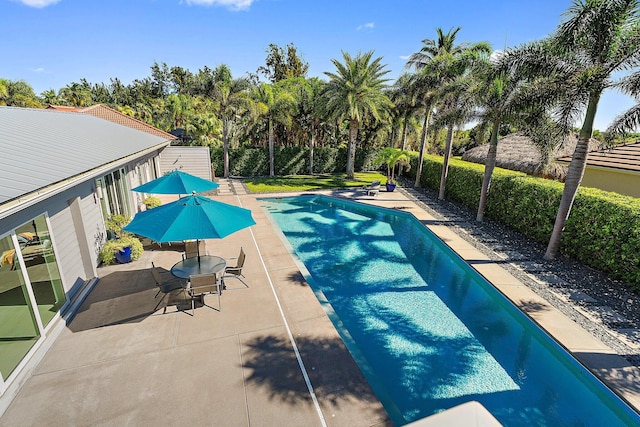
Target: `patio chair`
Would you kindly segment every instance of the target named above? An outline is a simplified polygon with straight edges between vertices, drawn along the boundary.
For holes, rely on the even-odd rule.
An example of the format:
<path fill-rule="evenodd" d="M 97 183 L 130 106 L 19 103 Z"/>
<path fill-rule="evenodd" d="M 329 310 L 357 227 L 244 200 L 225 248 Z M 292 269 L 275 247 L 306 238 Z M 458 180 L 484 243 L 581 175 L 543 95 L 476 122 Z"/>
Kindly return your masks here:
<path fill-rule="evenodd" d="M 198 256 L 198 254 L 202 256 L 207 255 L 205 242 L 202 239 L 197 241 L 185 241 L 185 253 L 183 254 L 183 258 L 190 258 Z"/>
<path fill-rule="evenodd" d="M 163 279 L 160 273 L 154 265 L 150 270 L 152 276 L 158 288 L 158 292 L 156 293 L 155 298 L 161 293 L 163 293 L 161 300 L 157 304 L 154 311 L 158 308 L 164 299 L 167 295 L 178 290 L 186 291 L 186 287 L 184 282 L 178 279 L 171 279 L 167 280 Z M 166 305 L 164 311 L 166 314 Z"/>
<path fill-rule="evenodd" d="M 215 273 L 211 274 L 190 275 L 190 280 L 189 293 L 191 298 L 192 308 L 192 313 L 194 313 L 195 304 L 195 300 L 199 299 L 202 305 L 215 309 L 214 307 L 208 306 L 205 302 L 205 295 L 212 293 L 217 293 L 218 297 L 218 311 L 221 311 L 221 300 L 220 300 L 222 288 L 222 278 L 218 279 L 218 274 Z"/>
<path fill-rule="evenodd" d="M 378 194 L 380 190 L 380 186 L 381 184 L 379 180 L 375 180 L 377 181 L 372 181 L 371 185 L 367 185 L 362 187 L 366 194 L 374 196 Z"/>
<path fill-rule="evenodd" d="M 241 246 L 239 256 L 235 259 L 237 259 L 236 266 L 226 266 L 224 273 L 225 273 L 223 277 L 234 277 L 236 278 L 245 285 L 245 287 L 249 288 L 248 284 L 243 280 L 241 279 L 245 277 L 242 273 L 242 270 L 244 265 L 246 256 Z M 234 259 L 233 257 L 229 259 Z"/>

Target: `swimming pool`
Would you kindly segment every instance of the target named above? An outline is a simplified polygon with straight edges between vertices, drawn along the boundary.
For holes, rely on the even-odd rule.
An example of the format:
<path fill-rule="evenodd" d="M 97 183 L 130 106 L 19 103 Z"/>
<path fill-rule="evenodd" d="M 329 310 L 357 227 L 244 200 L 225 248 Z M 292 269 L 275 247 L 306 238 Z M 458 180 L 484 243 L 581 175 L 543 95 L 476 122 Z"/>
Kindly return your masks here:
<path fill-rule="evenodd" d="M 640 417 L 433 235 L 412 216 L 404 213 L 322 196 L 262 199 L 263 206 L 281 230 L 303 265 L 303 273 L 333 322 L 351 353 L 395 424 L 401 425 L 471 400 L 480 401 L 503 425 L 640 425 Z"/>

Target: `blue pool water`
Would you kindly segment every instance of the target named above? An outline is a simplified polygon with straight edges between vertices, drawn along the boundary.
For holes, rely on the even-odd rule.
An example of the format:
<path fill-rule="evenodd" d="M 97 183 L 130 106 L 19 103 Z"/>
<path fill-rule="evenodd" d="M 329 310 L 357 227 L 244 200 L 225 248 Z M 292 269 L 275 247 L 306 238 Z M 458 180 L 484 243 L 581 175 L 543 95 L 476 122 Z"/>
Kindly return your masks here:
<path fill-rule="evenodd" d="M 347 346 L 395 424 L 401 425 L 471 400 L 480 401 L 503 425 L 619 426 L 640 424 L 640 417 L 435 237 L 411 215 L 322 196 L 262 200 L 264 207 L 282 231 L 304 267 L 306 278 L 336 326 Z"/>

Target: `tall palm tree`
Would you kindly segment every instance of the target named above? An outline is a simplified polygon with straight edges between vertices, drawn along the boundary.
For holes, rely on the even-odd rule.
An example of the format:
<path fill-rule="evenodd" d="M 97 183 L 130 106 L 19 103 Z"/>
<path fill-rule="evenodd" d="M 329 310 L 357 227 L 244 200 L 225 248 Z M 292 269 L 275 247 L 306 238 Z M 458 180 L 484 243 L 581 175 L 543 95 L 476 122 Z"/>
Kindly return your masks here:
<path fill-rule="evenodd" d="M 455 43 L 457 35 L 461 27 L 452 28 L 446 33 L 440 28 L 436 28 L 437 39 L 424 39 L 421 50 L 411 55 L 407 63 L 407 67 L 412 67 L 423 74 L 421 84 L 425 89 L 425 118 L 420 147 L 420 153 L 415 186 L 419 188 L 422 168 L 423 154 L 425 150 L 426 133 L 431 115 L 436 102 L 442 97 L 441 93 L 443 86 L 449 84 L 467 71 L 473 59 L 479 55 L 488 55 L 491 51 L 491 46 L 485 42 L 471 44 L 466 42 L 458 44 Z M 446 179 L 446 167 L 442 176 Z"/>
<path fill-rule="evenodd" d="M 213 82 L 210 86 L 210 94 L 215 106 L 214 110 L 222 122 L 223 152 L 223 175 L 226 179 L 229 175 L 229 135 L 231 127 L 242 111 L 248 108 L 251 101 L 249 96 L 250 82 L 244 78 L 233 79 L 229 68 L 224 64 L 219 66 L 212 72 L 213 78 Z"/>
<path fill-rule="evenodd" d="M 503 59 L 499 60 L 479 62 L 475 69 L 478 79 L 478 83 L 474 90 L 474 96 L 478 110 L 477 117 L 483 128 L 488 128 L 490 132 L 489 148 L 486 162 L 476 220 L 483 221 L 486 203 L 490 189 L 492 174 L 496 164 L 499 131 L 501 126 L 508 124 L 518 125 L 525 122 L 536 122 L 541 120 L 548 105 L 538 100 L 539 94 L 547 89 L 548 81 L 531 81 L 525 76 L 508 67 L 508 63 Z"/>
<path fill-rule="evenodd" d="M 546 75 L 558 75 L 558 83 L 564 83 L 567 100 L 561 107 L 567 115 L 575 118 L 584 114 L 578 140 L 567 173 L 562 197 L 552 233 L 545 255 L 545 259 L 554 259 L 561 243 L 562 231 L 569 215 L 585 170 L 588 150 L 597 109 L 602 93 L 619 82 L 614 79 L 616 73 L 636 68 L 640 60 L 640 10 L 638 0 L 575 0 L 565 13 L 565 18 L 549 41 L 529 46 L 515 62 L 524 68 Z"/>
<path fill-rule="evenodd" d="M 254 92 L 254 99 L 258 105 L 258 109 L 262 111 L 262 115 L 266 117 L 268 121 L 268 134 L 269 154 L 270 176 L 275 176 L 274 144 L 274 124 L 277 122 L 286 126 L 290 124 L 291 120 L 291 115 L 295 108 L 295 98 L 279 84 L 271 84 L 263 83 L 258 86 Z"/>
<path fill-rule="evenodd" d="M 412 75 L 405 73 L 400 76 L 393 85 L 389 94 L 390 99 L 395 104 L 394 112 L 400 120 L 402 128 L 400 137 L 401 141 L 400 145 L 403 152 L 406 148 L 406 142 L 409 125 L 410 120 L 420 107 L 418 96 L 411 83 Z M 391 144 L 392 148 L 396 144 Z"/>
<path fill-rule="evenodd" d="M 383 91 L 387 80 L 383 77 L 390 71 L 383 69 L 387 66 L 381 63 L 382 57 L 372 59 L 374 52 L 359 53 L 354 57 L 343 50 L 342 54 L 344 63 L 340 63 L 337 59 L 332 59 L 336 72 L 324 72 L 330 78 L 325 92 L 326 108 L 334 117 L 349 120 L 349 138 L 346 171 L 347 178 L 353 179 L 355 171 L 355 161 L 356 143 L 359 129 L 364 120 L 369 117 L 379 121 L 383 109 L 391 108 L 392 103 Z"/>

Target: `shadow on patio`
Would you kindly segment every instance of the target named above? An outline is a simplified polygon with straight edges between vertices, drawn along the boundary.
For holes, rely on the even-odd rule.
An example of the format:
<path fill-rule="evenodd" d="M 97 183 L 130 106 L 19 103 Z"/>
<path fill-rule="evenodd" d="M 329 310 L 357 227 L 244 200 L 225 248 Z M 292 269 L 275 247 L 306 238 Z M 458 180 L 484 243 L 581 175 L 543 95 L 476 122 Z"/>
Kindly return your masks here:
<path fill-rule="evenodd" d="M 158 289 L 148 269 L 137 269 L 139 270 L 116 271 L 102 277 L 88 296 L 78 311 L 68 324 L 69 329 L 75 332 L 107 326 L 126 323 L 141 322 L 169 304 L 170 294 L 161 301 L 163 293 L 154 298 Z M 171 274 L 168 270 L 158 268 L 164 278 Z"/>

